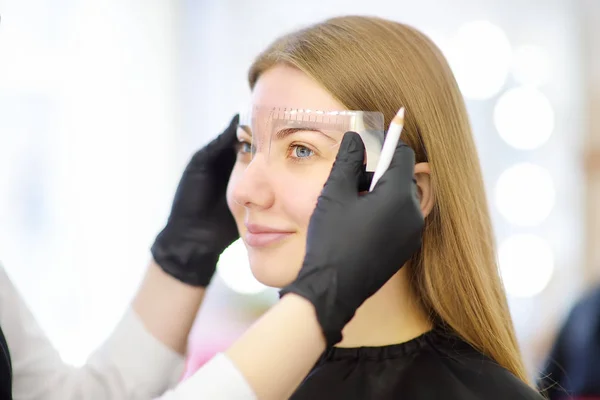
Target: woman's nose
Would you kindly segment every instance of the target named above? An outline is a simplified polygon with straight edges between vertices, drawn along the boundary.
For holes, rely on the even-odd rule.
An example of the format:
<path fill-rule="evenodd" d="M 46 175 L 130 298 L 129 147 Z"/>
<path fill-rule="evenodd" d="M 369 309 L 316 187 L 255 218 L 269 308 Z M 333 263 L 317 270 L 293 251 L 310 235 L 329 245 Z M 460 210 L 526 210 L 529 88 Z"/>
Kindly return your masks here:
<path fill-rule="evenodd" d="M 265 155 L 257 153 L 243 172 L 241 177 L 235 183 L 232 193 L 233 200 L 238 204 L 244 207 L 249 208 L 265 209 L 272 206 L 274 199 L 274 193 L 269 181 L 269 172 L 268 163 Z"/>

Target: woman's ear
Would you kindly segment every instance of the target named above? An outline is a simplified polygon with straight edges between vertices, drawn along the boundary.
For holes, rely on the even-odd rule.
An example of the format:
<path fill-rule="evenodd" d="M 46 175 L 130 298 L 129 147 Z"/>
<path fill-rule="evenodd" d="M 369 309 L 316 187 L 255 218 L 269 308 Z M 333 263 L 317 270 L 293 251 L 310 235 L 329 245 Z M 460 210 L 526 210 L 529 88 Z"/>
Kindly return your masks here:
<path fill-rule="evenodd" d="M 418 190 L 418 194 L 421 210 L 424 216 L 426 218 L 431 211 L 435 203 L 434 195 L 431 183 L 431 171 L 428 163 L 426 161 L 421 163 L 416 163 L 414 171 Z"/>

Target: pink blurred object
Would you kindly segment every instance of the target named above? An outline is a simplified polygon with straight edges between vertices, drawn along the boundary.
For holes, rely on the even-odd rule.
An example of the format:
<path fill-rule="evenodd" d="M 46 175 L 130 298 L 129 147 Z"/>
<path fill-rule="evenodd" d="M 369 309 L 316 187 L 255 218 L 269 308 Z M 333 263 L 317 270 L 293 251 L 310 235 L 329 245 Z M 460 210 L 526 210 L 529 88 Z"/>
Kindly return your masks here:
<path fill-rule="evenodd" d="M 235 339 L 231 338 L 230 340 L 226 340 L 222 339 L 213 341 L 212 340 L 200 341 L 194 345 L 190 344 L 189 354 L 186 361 L 186 367 L 181 381 L 185 380 L 192 375 L 215 355 L 226 350 L 231 345 Z"/>

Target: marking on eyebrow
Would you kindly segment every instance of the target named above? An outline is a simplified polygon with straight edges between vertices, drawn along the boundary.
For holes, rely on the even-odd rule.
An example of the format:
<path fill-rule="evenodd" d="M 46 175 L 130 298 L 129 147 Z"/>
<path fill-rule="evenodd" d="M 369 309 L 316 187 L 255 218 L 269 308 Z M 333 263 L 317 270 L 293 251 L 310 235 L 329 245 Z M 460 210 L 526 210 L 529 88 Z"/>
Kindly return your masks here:
<path fill-rule="evenodd" d="M 277 131 L 275 137 L 278 141 L 300 131 L 306 131 L 319 133 L 326 137 L 328 139 L 336 143 L 337 143 L 337 140 L 330 136 L 320 130 L 312 128 L 304 127 L 306 128 L 285 128 Z"/>

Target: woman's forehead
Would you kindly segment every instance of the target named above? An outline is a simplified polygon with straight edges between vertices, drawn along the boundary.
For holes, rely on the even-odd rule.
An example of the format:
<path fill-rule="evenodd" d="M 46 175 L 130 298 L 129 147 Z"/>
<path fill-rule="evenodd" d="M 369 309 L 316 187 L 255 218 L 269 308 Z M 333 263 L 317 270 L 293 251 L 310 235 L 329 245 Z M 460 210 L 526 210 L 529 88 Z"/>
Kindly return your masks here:
<path fill-rule="evenodd" d="M 252 92 L 251 101 L 253 105 L 258 105 L 278 107 L 294 106 L 298 108 L 318 110 L 343 110 L 346 108 L 339 102 L 324 88 L 316 81 L 298 69 L 285 65 L 278 65 L 264 72 L 257 81 Z"/>

